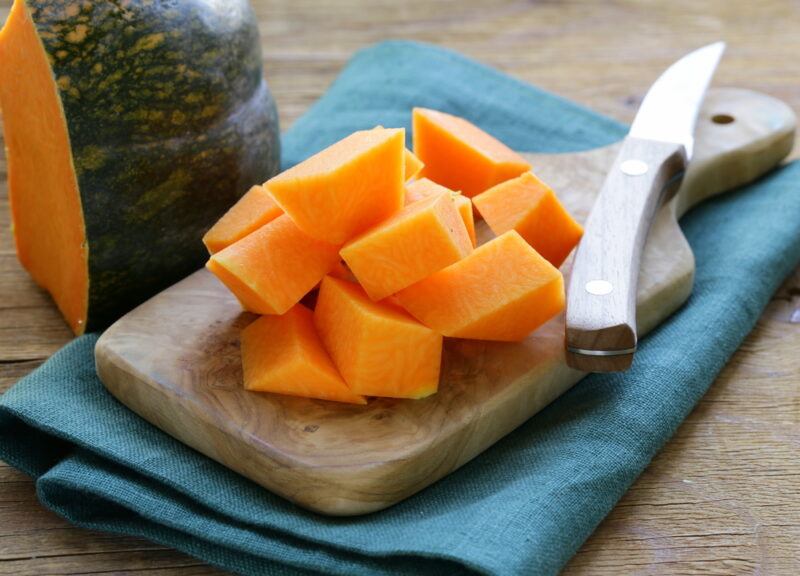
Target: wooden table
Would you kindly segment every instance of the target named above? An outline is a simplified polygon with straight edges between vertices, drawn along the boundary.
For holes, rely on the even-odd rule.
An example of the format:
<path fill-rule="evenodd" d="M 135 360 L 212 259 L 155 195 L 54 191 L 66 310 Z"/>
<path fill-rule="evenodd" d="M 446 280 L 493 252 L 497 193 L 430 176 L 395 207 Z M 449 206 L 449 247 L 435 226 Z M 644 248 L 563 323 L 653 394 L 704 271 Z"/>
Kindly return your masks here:
<path fill-rule="evenodd" d="M 446 45 L 515 76 L 629 122 L 646 88 L 669 63 L 691 49 L 716 39 L 726 39 L 730 46 L 714 83 L 752 88 L 780 97 L 800 112 L 800 4 L 793 0 L 630 2 L 449 0 L 445 1 L 265 0 L 254 2 L 261 27 L 267 76 L 278 101 L 284 128 L 289 126 L 326 88 L 353 51 L 385 38 L 409 38 Z M 565 574 L 800 574 L 800 324 L 800 268 L 777 293 L 755 329 L 690 417 L 566 568 Z M 73 527 L 38 505 L 31 480 L 0 462 L 0 574 L 140 573 L 179 575 L 220 573 L 194 559 L 143 540 L 85 531 Z M 10 233 L 5 183 L 0 192 L 0 392 L 11 386 L 69 340 L 72 336 L 47 298 L 16 263 Z M 11 0 L 1 0 L 3 20 Z"/>

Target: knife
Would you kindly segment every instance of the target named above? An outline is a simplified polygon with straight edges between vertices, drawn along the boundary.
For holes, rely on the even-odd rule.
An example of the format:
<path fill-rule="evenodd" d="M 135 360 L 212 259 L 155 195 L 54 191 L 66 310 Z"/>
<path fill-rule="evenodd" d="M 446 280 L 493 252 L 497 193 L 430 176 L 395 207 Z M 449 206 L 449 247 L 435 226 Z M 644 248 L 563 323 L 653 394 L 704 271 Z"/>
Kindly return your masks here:
<path fill-rule="evenodd" d="M 602 372 L 624 370 L 630 367 L 637 347 L 636 308 L 637 284 L 641 254 L 652 222 L 659 207 L 676 193 L 693 151 L 695 125 L 704 95 L 725 48 L 724 42 L 717 42 L 691 52 L 670 66 L 648 90 L 587 220 L 584 235 L 576 252 L 567 294 L 566 327 L 566 359 L 569 366 L 583 371 Z"/>

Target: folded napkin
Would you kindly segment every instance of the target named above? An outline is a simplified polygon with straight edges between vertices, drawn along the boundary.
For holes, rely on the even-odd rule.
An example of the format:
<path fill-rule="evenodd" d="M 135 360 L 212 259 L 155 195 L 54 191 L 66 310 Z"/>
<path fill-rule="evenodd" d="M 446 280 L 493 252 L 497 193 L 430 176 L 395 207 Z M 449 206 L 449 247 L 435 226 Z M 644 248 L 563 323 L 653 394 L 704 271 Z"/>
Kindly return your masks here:
<path fill-rule="evenodd" d="M 753 326 L 774 291 L 800 258 L 800 164 L 780 169 L 758 183 L 701 205 L 681 222 L 698 261 L 695 288 L 689 303 L 643 341 L 632 369 L 624 374 L 592 375 L 478 458 L 419 494 L 385 511 L 357 518 L 328 518 L 304 511 L 195 452 L 145 422 L 113 399 L 95 376 L 93 351 L 96 335 L 80 337 L 0 397 L 0 457 L 36 478 L 37 491 L 42 503 L 79 526 L 145 537 L 242 574 L 554 574 L 566 563 L 682 421 Z M 438 47 L 390 41 L 357 53 L 328 92 L 283 138 L 286 167 L 353 131 L 378 124 L 409 127 L 411 106 L 431 106 L 467 117 L 518 150 L 567 151 L 605 145 L 624 136 L 624 126 Z"/>

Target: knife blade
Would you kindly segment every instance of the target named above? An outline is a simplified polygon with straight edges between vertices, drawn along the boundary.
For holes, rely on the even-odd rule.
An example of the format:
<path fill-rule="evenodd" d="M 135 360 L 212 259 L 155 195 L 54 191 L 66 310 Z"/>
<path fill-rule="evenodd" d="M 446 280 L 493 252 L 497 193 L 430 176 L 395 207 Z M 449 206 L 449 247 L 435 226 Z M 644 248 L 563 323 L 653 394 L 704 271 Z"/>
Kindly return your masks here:
<path fill-rule="evenodd" d="M 693 152 L 694 130 L 704 95 L 725 48 L 724 42 L 717 42 L 691 52 L 670 66 L 648 90 L 586 222 L 584 235 L 576 252 L 567 294 L 566 329 L 566 357 L 568 365 L 579 370 L 603 372 L 622 370 L 630 368 L 637 345 L 636 320 L 637 281 L 642 250 L 657 209 L 675 193 Z"/>
<path fill-rule="evenodd" d="M 693 51 L 670 66 L 655 82 L 648 91 L 640 106 L 629 132 L 630 136 L 643 139 L 677 143 L 683 144 L 688 159 L 692 158 L 695 127 L 698 113 L 714 72 L 725 49 L 724 42 L 717 42 Z"/>

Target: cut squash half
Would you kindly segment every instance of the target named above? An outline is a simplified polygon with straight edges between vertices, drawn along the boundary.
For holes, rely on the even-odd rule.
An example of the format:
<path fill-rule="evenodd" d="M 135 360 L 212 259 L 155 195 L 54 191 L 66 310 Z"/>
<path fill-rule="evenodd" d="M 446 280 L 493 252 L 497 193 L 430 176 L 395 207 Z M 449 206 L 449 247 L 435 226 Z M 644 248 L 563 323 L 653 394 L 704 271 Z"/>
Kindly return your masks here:
<path fill-rule="evenodd" d="M 0 101 L 2 105 L 13 235 L 19 260 L 37 283 L 49 292 L 75 334 L 82 334 L 86 328 L 89 294 L 88 248 L 83 214 L 64 111 L 50 64 L 26 3 L 18 0 L 13 5 L 7 21 L 0 34 Z"/>

